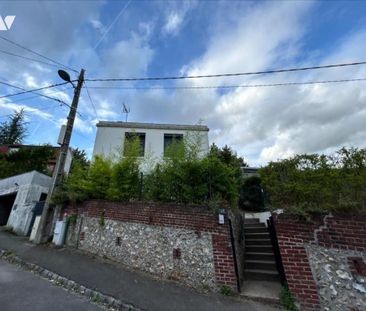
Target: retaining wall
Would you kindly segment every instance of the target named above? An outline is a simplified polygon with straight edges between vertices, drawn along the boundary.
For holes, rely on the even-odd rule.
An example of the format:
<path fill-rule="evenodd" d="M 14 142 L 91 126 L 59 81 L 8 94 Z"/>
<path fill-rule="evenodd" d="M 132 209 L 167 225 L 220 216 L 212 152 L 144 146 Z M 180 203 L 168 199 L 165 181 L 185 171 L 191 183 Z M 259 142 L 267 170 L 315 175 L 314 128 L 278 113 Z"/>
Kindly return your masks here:
<path fill-rule="evenodd" d="M 70 207 L 66 210 L 68 214 L 74 213 L 78 214 L 76 223 L 69 226 L 66 244 L 76 246 L 83 250 L 118 261 L 124 264 L 159 276 L 163 278 L 178 280 L 191 286 L 203 289 L 216 289 L 224 284 L 236 291 L 238 277 L 236 272 L 229 223 L 227 214 L 224 225 L 218 224 L 218 214 L 204 207 L 198 206 L 180 206 L 175 204 L 147 203 L 136 202 L 123 204 L 103 201 L 89 201 L 75 208 Z M 235 218 L 241 216 L 230 213 L 233 225 L 233 235 L 241 233 L 235 225 L 241 223 Z"/>
<path fill-rule="evenodd" d="M 281 214 L 274 217 L 279 246 L 289 289 L 303 310 L 366 310 L 366 269 L 362 270 L 366 262 L 366 215 L 345 215 L 339 214 L 322 217 L 315 217 L 309 221 L 303 221 Z"/>

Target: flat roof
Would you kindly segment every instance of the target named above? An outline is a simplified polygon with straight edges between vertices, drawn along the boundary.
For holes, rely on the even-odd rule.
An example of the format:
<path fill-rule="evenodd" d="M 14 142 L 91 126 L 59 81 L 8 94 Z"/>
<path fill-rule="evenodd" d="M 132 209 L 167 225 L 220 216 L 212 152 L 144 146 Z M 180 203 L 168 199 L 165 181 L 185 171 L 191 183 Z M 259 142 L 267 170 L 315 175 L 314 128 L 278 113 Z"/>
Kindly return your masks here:
<path fill-rule="evenodd" d="M 145 123 L 130 122 L 114 121 L 115 122 L 107 121 L 101 121 L 96 124 L 97 127 L 114 127 L 121 128 L 150 129 L 154 129 L 177 130 L 200 131 L 209 131 L 209 128 L 205 125 L 191 125 L 171 124 L 167 124 Z"/>

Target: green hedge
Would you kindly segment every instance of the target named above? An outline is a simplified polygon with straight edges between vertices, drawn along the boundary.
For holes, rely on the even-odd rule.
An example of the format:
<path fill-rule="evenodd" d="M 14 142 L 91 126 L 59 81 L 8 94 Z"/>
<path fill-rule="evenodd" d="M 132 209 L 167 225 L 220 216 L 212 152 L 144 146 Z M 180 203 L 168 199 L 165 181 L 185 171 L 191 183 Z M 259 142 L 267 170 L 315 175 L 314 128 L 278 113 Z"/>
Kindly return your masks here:
<path fill-rule="evenodd" d="M 86 199 L 105 199 L 117 201 L 126 201 L 143 199 L 150 201 L 207 204 L 214 207 L 229 206 L 236 208 L 238 200 L 241 179 L 240 168 L 242 161 L 227 147 L 221 149 L 213 145 L 205 157 L 200 156 L 200 141 L 190 137 L 180 142 L 173 143 L 166 152 L 166 156 L 156 165 L 150 168 L 141 179 L 141 158 L 138 158 L 139 144 L 138 138 L 127 143 L 124 151 L 115 162 L 96 155 L 89 168 L 75 163 L 72 171 L 66 182 L 58 188 L 53 200 L 55 204 L 82 201 Z"/>
<path fill-rule="evenodd" d="M 343 148 L 331 155 L 306 154 L 293 156 L 293 158 L 270 163 L 259 171 L 264 187 L 269 197 L 270 203 L 273 208 L 283 208 L 289 210 L 303 212 L 338 210 L 339 211 L 352 211 L 366 208 L 366 149 L 348 148 Z"/>

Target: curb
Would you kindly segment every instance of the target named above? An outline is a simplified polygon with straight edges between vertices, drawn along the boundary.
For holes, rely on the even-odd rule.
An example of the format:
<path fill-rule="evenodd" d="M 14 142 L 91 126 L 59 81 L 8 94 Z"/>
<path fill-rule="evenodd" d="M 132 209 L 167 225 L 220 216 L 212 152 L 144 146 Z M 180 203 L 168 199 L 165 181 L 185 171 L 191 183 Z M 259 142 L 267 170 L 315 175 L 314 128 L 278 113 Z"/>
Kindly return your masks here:
<path fill-rule="evenodd" d="M 0 258 L 8 262 L 9 263 L 14 264 L 43 278 L 44 279 L 49 280 L 52 284 L 60 287 L 80 296 L 84 296 L 92 302 L 98 305 L 108 308 L 112 310 L 127 311 L 141 311 L 143 310 L 136 307 L 131 304 L 123 302 L 111 296 L 106 295 L 100 292 L 93 290 L 57 274 L 53 272 L 43 268 L 35 264 L 29 263 L 18 257 L 11 251 L 7 250 L 0 250 Z"/>

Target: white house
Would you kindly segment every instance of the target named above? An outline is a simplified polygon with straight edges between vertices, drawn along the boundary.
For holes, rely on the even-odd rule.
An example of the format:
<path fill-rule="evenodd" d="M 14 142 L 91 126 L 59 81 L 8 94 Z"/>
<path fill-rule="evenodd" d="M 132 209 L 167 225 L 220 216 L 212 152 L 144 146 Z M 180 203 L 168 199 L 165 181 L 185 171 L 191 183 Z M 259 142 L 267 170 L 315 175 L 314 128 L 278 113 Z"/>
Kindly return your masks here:
<path fill-rule="evenodd" d="M 192 137 L 197 137 L 200 144 L 200 155 L 207 154 L 209 147 L 208 134 L 209 128 L 204 125 L 189 125 L 167 124 L 142 123 L 126 122 L 118 122 L 100 121 L 97 125 L 97 130 L 93 153 L 93 156 L 97 155 L 101 155 L 105 157 L 113 157 L 123 150 L 124 143 L 132 134 L 138 136 L 141 144 L 140 153 L 140 157 L 148 157 L 158 162 L 164 155 L 166 148 L 174 141 L 182 140 L 185 136 L 189 139 Z"/>

